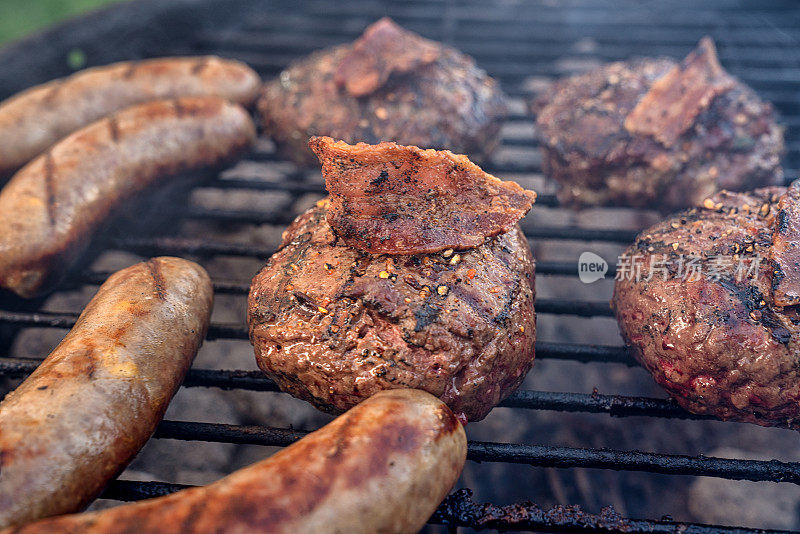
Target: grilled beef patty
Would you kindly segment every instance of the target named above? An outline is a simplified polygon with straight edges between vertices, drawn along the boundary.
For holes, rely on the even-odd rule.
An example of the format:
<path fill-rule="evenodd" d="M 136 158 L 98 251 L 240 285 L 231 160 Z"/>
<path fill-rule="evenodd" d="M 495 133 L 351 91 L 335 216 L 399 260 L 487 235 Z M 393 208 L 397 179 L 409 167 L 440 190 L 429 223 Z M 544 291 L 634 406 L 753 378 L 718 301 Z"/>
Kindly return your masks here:
<path fill-rule="evenodd" d="M 446 149 L 465 154 L 475 161 L 483 160 L 498 144 L 500 126 L 506 115 L 505 98 L 497 83 L 476 66 L 471 58 L 452 48 L 422 38 L 401 28 L 388 19 L 382 19 L 368 28 L 357 42 L 320 51 L 291 65 L 276 79 L 266 84 L 258 101 L 258 109 L 266 132 L 275 142 L 282 155 L 302 165 L 311 165 L 317 161 L 306 144 L 312 135 L 325 135 L 351 143 L 362 142 L 396 141 L 401 144 Z"/>
<path fill-rule="evenodd" d="M 725 72 L 719 65 L 713 43 L 707 37 L 681 64 L 671 59 L 642 59 L 613 63 L 556 83 L 533 102 L 532 109 L 537 116 L 537 136 L 542 148 L 544 173 L 559 183 L 558 199 L 566 206 L 614 205 L 655 208 L 666 212 L 695 205 L 720 189 L 743 190 L 782 183 L 780 157 L 784 149 L 782 128 L 776 125 L 771 104 L 761 101 L 754 91 Z"/>
<path fill-rule="evenodd" d="M 332 230 L 326 219 L 329 201 L 325 200 L 298 218 L 285 232 L 282 246 L 253 280 L 248 304 L 250 333 L 259 367 L 285 390 L 325 411 L 342 412 L 382 389 L 417 388 L 441 397 L 462 420 L 479 420 L 520 384 L 533 362 L 535 334 L 534 291 L 534 264 L 529 246 L 518 225 L 472 249 L 420 255 L 374 255 L 346 245 Z"/>
<path fill-rule="evenodd" d="M 798 208 L 799 190 L 772 186 L 747 193 L 721 192 L 703 202 L 703 207 L 684 211 L 642 232 L 620 260 L 613 304 L 624 340 L 632 349 L 634 355 L 683 407 L 693 412 L 768 426 L 800 427 L 800 345 L 800 317 L 796 304 L 798 291 Z M 640 264 L 641 277 L 637 282 L 633 263 Z M 701 270 L 689 267 L 692 256 Z"/>

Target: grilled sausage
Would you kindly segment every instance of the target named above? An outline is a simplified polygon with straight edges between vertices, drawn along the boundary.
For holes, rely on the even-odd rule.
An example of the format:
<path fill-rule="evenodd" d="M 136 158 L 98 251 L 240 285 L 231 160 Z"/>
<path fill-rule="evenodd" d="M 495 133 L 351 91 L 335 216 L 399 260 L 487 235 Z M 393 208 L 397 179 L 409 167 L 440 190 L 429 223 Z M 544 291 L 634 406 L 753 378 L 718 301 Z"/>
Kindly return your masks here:
<path fill-rule="evenodd" d="M 41 521 L 14 531 L 21 533 L 155 533 L 170 532 L 195 533 L 220 532 L 319 533 L 417 533 L 457 479 L 465 461 L 466 440 L 463 428 L 446 405 L 429 394 L 418 390 L 392 390 L 378 393 L 324 427 L 271 457 L 239 471 L 207 487 L 189 489 L 167 496 L 98 512 L 66 516 Z"/>
<path fill-rule="evenodd" d="M 174 100 L 149 102 L 100 120 L 68 136 L 18 172 L 0 193 L 0 285 L 27 298 L 51 289 L 88 244 L 93 234 L 115 209 L 141 191 L 171 175 L 200 166 L 215 165 L 239 152 L 251 144 L 255 135 L 254 125 L 246 111 L 240 106 L 215 97 L 192 97 Z"/>
<path fill-rule="evenodd" d="M 211 282 L 205 271 L 196 264 L 179 258 L 159 257 L 121 270 L 107 280 L 82 313 L 73 329 L 28 379 L 0 402 L 0 526 L 18 525 L 44 517 L 77 511 L 98 495 L 108 481 L 122 470 L 151 436 L 199 349 L 208 326 L 213 297 Z"/>
<path fill-rule="evenodd" d="M 219 96 L 247 106 L 253 101 L 260 86 L 260 78 L 254 71 L 241 62 L 210 56 L 199 57 L 179 57 L 123 62 L 90 69 L 28 89 L 0 103 L 0 174 L 9 174 L 35 157 L 62 138 L 80 128 L 119 110 L 149 101 L 189 96 Z"/>

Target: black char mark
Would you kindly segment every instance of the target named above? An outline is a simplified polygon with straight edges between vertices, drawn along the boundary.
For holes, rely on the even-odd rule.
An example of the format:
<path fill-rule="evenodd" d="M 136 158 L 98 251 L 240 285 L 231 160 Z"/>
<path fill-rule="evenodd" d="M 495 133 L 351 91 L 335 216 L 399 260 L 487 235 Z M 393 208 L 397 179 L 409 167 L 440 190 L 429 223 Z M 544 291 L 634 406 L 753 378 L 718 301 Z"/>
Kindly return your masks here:
<path fill-rule="evenodd" d="M 741 287 L 729 279 L 718 281 L 725 289 L 739 300 L 745 307 L 748 313 L 754 311 L 758 311 L 760 316 L 758 322 L 768 329 L 772 337 L 781 344 L 787 345 L 791 339 L 791 334 L 780 321 L 768 305 L 760 303 L 766 302 L 758 289 L 752 286 Z"/>

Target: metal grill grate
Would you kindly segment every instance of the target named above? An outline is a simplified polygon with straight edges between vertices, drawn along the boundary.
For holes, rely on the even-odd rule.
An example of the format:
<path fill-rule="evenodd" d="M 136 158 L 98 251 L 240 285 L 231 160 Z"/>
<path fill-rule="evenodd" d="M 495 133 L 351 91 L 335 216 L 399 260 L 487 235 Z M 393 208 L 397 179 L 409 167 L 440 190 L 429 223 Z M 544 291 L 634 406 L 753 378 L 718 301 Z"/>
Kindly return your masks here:
<path fill-rule="evenodd" d="M 776 104 L 787 127 L 787 177 L 796 178 L 800 155 L 800 8 L 789 2 L 743 2 L 712 0 L 697 8 L 689 2 L 641 3 L 568 0 L 562 4 L 499 2 L 492 8 L 476 0 L 417 0 L 401 3 L 356 1 L 335 3 L 319 0 L 297 4 L 284 1 L 264 2 L 234 26 L 200 31 L 186 42 L 174 43 L 151 54 L 214 53 L 247 61 L 267 79 L 275 75 L 290 61 L 319 48 L 353 40 L 367 24 L 384 15 L 392 16 L 400 25 L 462 49 L 500 81 L 514 103 L 496 158 L 484 168 L 506 180 L 525 174 L 541 181 L 538 154 L 531 137 L 531 119 L 524 112 L 523 99 L 531 95 L 531 77 L 546 78 L 566 74 L 588 62 L 624 59 L 634 54 L 683 56 L 704 33 L 716 37 L 724 65 Z M 761 481 L 784 481 L 800 484 L 800 463 L 732 459 L 619 450 L 576 448 L 470 441 L 468 458 L 479 462 L 507 462 L 549 467 L 582 467 Z M 473 503 L 470 492 L 460 491 L 447 498 L 431 521 L 455 527 L 584 532 L 756 532 L 752 529 L 707 526 L 666 521 L 624 519 L 608 509 L 597 515 L 584 513 L 575 507 L 558 507 L 545 511 L 530 503 L 503 507 Z M 203 189 L 277 191 L 290 195 L 285 208 L 269 212 L 188 207 L 175 217 L 235 224 L 284 226 L 292 220 L 293 207 L 305 193 L 324 193 L 318 171 L 298 169 L 279 159 L 265 143 L 245 159 L 279 177 L 273 181 L 259 181 L 229 171 L 200 184 Z M 567 393 L 521 390 L 508 397 L 500 406 L 520 409 L 682 419 L 707 419 L 686 412 L 669 400 L 633 396 Z M 110 238 L 105 246 L 144 255 L 188 255 L 202 260 L 221 256 L 265 259 L 274 251 L 268 247 L 167 235 Z M 282 446 L 289 445 L 306 433 L 292 429 L 171 421 L 163 421 L 155 438 Z M 636 366 L 624 347 L 539 341 L 536 358 Z M 562 240 L 624 244 L 634 239 L 634 230 L 564 226 L 538 226 L 522 223 L 527 236 L 535 242 Z M 67 329 L 74 325 L 78 310 L 57 313 L 33 309 L 9 298 L 0 301 L 0 324 L 15 330 L 28 327 Z M 258 372 L 192 369 L 183 387 L 209 387 L 277 392 L 276 385 Z M 570 317 L 612 316 L 607 301 L 541 298 L 536 303 L 537 314 Z M 106 490 L 105 498 L 135 500 L 169 493 L 187 486 L 157 482 L 116 481 Z M 22 378 L 35 369 L 38 359 L 0 358 L 0 376 Z M 247 340 L 245 325 L 215 323 L 210 327 L 208 339 Z M 537 275 L 575 276 L 578 270 L 571 262 L 539 261 Z M 101 283 L 110 273 L 91 271 L 78 274 L 65 283 L 63 290 Z M 215 280 L 215 291 L 242 298 L 248 292 L 248 280 Z M 545 190 L 536 207 L 557 207 L 555 196 Z"/>

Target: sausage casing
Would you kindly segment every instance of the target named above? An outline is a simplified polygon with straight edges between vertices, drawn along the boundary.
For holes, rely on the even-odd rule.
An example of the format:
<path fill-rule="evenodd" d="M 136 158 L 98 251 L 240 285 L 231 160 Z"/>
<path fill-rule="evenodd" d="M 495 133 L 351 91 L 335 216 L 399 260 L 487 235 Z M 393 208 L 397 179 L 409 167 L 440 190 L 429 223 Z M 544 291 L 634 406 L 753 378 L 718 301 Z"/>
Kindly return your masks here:
<path fill-rule="evenodd" d="M 186 170 L 219 163 L 237 154 L 254 142 L 255 130 L 249 114 L 239 105 L 214 97 L 192 97 L 173 100 L 154 101 L 128 109 L 94 123 L 70 135 L 20 170 L 0 192 L 0 285 L 26 298 L 50 290 L 89 243 L 93 235 L 117 208 L 140 192 L 171 176 Z"/>
<path fill-rule="evenodd" d="M 155 533 L 168 532 L 197 533 L 218 532 L 320 533 L 365 534 L 418 532 L 458 478 L 466 458 L 466 439 L 463 428 L 446 405 L 428 393 L 417 390 L 391 390 L 377 393 L 324 427 L 267 459 L 240 470 L 206 487 L 189 489 L 167 496 L 98 512 L 48 519 L 20 528 L 19 533 Z"/>
<path fill-rule="evenodd" d="M 190 96 L 218 96 L 248 106 L 254 99 L 260 86 L 260 77 L 244 63 L 211 56 L 196 57 L 178 57 L 122 62 L 80 71 L 68 77 L 51 81 L 24 91 L 0 103 L 0 174 L 8 174 L 25 164 L 62 138 L 82 127 L 122 109 L 149 101 Z"/>
<path fill-rule="evenodd" d="M 119 271 L 107 279 L 84 310 L 74 327 L 30 377 L 0 402 L 0 526 L 20 524 L 44 517 L 77 511 L 99 494 L 107 482 L 122 470 L 151 436 L 201 345 L 208 326 L 213 300 L 212 284 L 205 270 L 193 262 L 173 257 L 158 257 Z"/>

